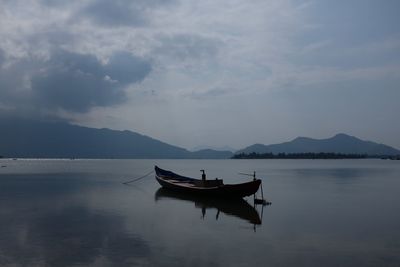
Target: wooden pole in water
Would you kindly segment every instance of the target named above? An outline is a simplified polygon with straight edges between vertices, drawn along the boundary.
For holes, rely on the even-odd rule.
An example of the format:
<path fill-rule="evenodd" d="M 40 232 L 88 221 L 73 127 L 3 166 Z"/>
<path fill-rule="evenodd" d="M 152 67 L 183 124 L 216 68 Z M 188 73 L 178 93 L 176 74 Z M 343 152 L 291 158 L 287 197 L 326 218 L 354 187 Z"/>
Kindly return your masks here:
<path fill-rule="evenodd" d="M 261 183 L 261 192 L 262 200 L 264 201 L 263 191 L 262 182 Z"/>

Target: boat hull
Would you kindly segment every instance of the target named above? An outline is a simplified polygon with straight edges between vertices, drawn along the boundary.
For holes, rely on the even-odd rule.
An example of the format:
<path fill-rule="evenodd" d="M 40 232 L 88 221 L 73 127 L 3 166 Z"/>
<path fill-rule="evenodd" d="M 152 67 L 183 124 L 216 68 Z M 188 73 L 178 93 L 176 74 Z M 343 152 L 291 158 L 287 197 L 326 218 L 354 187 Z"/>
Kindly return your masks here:
<path fill-rule="evenodd" d="M 249 182 L 237 184 L 224 184 L 222 183 L 216 186 L 198 186 L 203 181 L 197 179 L 181 176 L 172 172 L 161 169 L 156 166 L 155 169 L 156 174 L 155 177 L 161 186 L 167 189 L 176 191 L 177 192 L 193 194 L 200 195 L 207 195 L 215 197 L 237 198 L 241 198 L 255 194 L 258 190 L 261 183 L 261 179 L 257 179 Z"/>

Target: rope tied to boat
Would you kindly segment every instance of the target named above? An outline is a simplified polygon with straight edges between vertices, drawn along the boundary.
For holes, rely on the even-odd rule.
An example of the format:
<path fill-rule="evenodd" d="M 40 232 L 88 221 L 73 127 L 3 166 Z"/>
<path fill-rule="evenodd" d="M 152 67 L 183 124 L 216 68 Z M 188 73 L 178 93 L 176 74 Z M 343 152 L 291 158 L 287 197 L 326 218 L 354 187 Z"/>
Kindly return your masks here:
<path fill-rule="evenodd" d="M 123 182 L 123 184 L 127 184 L 138 181 L 145 178 L 151 174 L 154 173 L 154 170 L 153 170 L 148 173 L 142 176 L 129 181 Z"/>

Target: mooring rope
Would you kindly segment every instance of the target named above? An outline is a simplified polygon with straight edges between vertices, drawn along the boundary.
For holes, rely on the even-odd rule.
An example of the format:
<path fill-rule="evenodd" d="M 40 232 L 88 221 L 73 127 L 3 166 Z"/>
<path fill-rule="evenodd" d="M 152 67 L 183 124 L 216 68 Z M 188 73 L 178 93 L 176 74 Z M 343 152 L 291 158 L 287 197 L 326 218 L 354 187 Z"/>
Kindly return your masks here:
<path fill-rule="evenodd" d="M 154 170 L 153 170 L 148 173 L 140 177 L 129 181 L 123 182 L 123 184 L 127 184 L 138 181 L 144 178 L 145 178 L 154 172 Z"/>

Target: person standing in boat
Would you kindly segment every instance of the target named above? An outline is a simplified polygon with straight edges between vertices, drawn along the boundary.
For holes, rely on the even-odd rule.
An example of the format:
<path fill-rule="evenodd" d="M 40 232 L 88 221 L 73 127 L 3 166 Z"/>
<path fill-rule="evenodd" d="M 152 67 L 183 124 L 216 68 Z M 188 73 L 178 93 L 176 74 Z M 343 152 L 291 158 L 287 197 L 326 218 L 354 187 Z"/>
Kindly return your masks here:
<path fill-rule="evenodd" d="M 206 177 L 205 170 L 200 170 L 202 173 L 202 185 L 205 186 L 206 184 Z"/>

